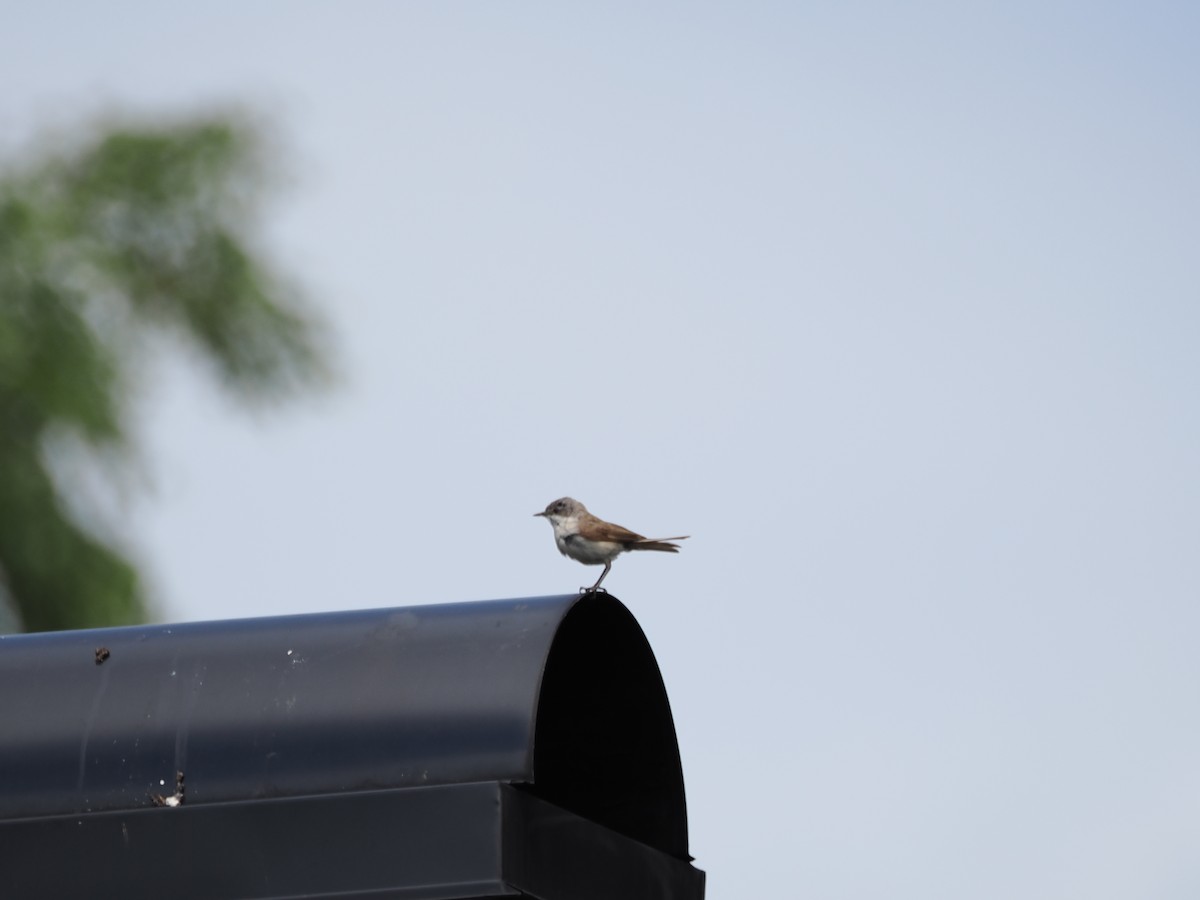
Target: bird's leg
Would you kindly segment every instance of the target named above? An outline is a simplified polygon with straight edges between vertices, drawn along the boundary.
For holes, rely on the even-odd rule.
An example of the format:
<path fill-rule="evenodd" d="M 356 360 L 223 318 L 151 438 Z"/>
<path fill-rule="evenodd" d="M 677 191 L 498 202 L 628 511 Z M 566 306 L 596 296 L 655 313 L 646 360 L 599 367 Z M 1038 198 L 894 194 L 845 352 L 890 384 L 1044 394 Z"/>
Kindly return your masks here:
<path fill-rule="evenodd" d="M 587 593 L 606 592 L 604 589 L 600 588 L 600 585 L 608 573 L 611 567 L 611 560 L 605 563 L 605 567 L 597 581 L 591 588 L 581 588 L 581 592 Z"/>

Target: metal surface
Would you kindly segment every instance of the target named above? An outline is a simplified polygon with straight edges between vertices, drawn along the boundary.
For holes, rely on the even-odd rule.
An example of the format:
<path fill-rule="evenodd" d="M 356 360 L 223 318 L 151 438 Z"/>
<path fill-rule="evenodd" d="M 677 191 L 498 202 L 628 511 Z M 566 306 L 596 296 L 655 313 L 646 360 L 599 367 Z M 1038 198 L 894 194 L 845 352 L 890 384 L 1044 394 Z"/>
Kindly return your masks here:
<path fill-rule="evenodd" d="M 5 896 L 196 900 L 282 900 L 286 898 L 355 896 L 412 900 L 438 900 L 527 896 L 553 900 L 703 900 L 705 875 L 691 866 L 505 784 L 481 783 L 217 804 L 0 821 Z"/>
<path fill-rule="evenodd" d="M 632 615 L 611 596 L 573 596 L 0 637 L 0 820 L 151 809 L 156 802 L 182 801 L 182 807 L 150 813 L 166 816 L 212 804 L 478 782 L 515 782 L 562 808 L 681 860 L 688 859 L 683 784 L 670 709 L 653 654 Z M 14 851 L 0 845 L 0 862 Z"/>

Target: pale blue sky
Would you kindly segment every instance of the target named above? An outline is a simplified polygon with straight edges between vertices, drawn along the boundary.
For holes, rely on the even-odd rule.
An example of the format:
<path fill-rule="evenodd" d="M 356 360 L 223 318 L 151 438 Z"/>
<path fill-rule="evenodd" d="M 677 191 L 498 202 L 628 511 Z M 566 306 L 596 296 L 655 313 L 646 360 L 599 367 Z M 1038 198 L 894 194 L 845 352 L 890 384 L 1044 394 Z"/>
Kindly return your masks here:
<path fill-rule="evenodd" d="M 156 492 L 127 510 L 164 619 L 195 619 L 562 593 L 598 574 L 560 557 L 537 510 L 563 493 L 642 533 L 693 534 L 680 555 L 619 558 L 605 584 L 635 612 L 657 653 L 676 715 L 690 803 L 692 848 L 715 900 L 760 896 L 911 900 L 1186 898 L 1200 896 L 1200 162 L 1200 7 L 1185 3 L 449 4 L 218 2 L 200 5 L 47 3 L 10 8 L 0 42 L 0 141 L 4 146 L 111 111 L 170 114 L 235 103 L 277 123 L 288 185 L 265 215 L 272 258 L 303 282 L 337 328 L 343 383 L 325 399 L 259 421 L 237 413 L 183 367 L 167 362 L 147 385 L 143 419 Z"/>

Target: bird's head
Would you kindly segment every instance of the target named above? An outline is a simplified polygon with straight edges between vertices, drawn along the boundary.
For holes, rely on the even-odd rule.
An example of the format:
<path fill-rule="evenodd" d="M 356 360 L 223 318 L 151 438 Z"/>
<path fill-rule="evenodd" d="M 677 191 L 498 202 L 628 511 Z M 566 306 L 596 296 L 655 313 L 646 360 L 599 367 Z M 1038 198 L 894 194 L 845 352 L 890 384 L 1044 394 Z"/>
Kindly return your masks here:
<path fill-rule="evenodd" d="M 576 517 L 586 512 L 584 505 L 570 497 L 564 497 L 550 503 L 545 510 L 533 515 L 544 517 L 553 523 Z"/>

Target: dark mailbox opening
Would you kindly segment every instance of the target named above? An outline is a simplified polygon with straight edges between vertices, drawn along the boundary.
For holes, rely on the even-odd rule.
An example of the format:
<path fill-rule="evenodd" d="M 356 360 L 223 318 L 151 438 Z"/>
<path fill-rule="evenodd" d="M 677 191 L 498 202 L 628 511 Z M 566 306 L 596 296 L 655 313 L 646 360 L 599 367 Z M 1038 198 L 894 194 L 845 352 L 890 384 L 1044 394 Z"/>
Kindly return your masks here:
<path fill-rule="evenodd" d="M 680 859 L 688 859 L 685 795 L 677 742 L 665 688 L 650 646 L 627 608 L 598 596 L 584 596 L 564 617 L 551 647 L 545 671 L 537 717 L 533 792 L 545 799 Z"/>
<path fill-rule="evenodd" d="M 233 897 L 279 898 L 368 892 L 383 897 L 679 898 L 702 898 L 705 875 L 689 865 L 685 797 L 678 747 L 666 692 L 650 646 L 629 610 L 609 595 L 570 596 L 0 637 L 0 867 L 14 896 Z"/>

